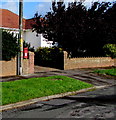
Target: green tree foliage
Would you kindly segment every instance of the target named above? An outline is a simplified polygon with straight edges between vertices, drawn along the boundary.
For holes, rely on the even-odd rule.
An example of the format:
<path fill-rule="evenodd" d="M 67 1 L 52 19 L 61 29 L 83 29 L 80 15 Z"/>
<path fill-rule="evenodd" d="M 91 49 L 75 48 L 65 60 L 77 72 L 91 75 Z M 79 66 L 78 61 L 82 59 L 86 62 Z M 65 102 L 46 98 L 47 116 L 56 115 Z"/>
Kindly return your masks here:
<path fill-rule="evenodd" d="M 116 2 L 114 2 L 113 6 L 108 9 L 105 13 L 104 18 L 105 29 L 106 35 L 106 41 L 107 39 L 108 43 L 115 44 L 116 42 Z"/>
<path fill-rule="evenodd" d="M 105 45 L 104 45 L 103 49 L 104 49 L 106 56 L 111 56 L 112 58 L 116 58 L 116 44 L 107 44 Z"/>
<path fill-rule="evenodd" d="M 7 60 L 7 61 L 12 59 L 10 58 L 14 58 L 18 53 L 20 49 L 17 42 L 17 38 L 18 37 L 14 36 L 13 32 L 12 34 L 8 32 L 1 29 L 0 30 L 2 33 L 2 60 Z"/>
<path fill-rule="evenodd" d="M 98 3 L 100 2 L 94 2 L 91 7 L 91 8 L 88 9 L 80 2 L 69 3 L 68 7 L 66 8 L 64 3 L 62 2 L 53 2 L 52 5 L 52 11 L 47 13 L 44 17 L 43 17 L 37 13 L 35 15 L 35 23 L 33 26 L 33 31 L 37 31 L 37 34 L 42 33 L 45 38 L 51 41 L 58 42 L 59 46 L 63 48 L 63 50 L 65 50 L 70 53 L 71 52 L 73 57 L 80 56 L 102 56 L 104 55 L 103 46 L 108 43 L 114 43 L 116 40 L 116 2 L 113 3 L 107 2 Z"/>

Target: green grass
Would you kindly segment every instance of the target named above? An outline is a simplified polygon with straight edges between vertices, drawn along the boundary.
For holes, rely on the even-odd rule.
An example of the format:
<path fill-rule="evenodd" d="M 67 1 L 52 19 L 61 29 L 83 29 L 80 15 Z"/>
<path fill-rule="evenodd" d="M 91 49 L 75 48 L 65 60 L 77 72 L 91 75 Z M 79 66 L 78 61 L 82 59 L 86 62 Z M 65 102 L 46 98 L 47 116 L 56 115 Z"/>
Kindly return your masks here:
<path fill-rule="evenodd" d="M 2 103 L 3 105 L 13 103 L 19 102 L 20 101 L 29 100 L 29 99 L 41 97 L 51 95 L 62 93 L 68 92 L 70 91 L 74 91 L 86 88 L 92 87 L 93 85 L 87 83 L 71 78 L 64 76 L 53 76 L 49 77 L 34 78 L 19 80 L 15 81 L 5 82 L 2 83 Z"/>
<path fill-rule="evenodd" d="M 101 70 L 95 70 L 94 72 L 96 73 L 109 75 L 116 76 L 116 68 L 111 69 Z"/>

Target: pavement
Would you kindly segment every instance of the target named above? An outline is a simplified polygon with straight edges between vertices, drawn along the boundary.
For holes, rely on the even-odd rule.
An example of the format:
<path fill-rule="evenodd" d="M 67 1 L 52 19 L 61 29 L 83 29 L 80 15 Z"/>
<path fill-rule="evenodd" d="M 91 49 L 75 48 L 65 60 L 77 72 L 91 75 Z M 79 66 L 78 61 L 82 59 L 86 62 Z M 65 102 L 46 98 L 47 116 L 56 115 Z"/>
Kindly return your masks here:
<path fill-rule="evenodd" d="M 109 85 L 114 85 L 116 82 L 116 77 L 114 77 L 103 75 L 99 75 L 92 72 L 96 69 L 105 69 L 103 68 L 97 68 L 89 69 L 91 68 L 87 69 L 81 69 L 65 70 L 61 70 L 53 68 L 45 67 L 35 66 L 35 72 L 34 74 L 19 76 L 3 77 L 5 78 L 0 79 L 1 82 L 9 81 L 18 80 L 30 78 L 35 77 L 44 77 L 56 75 L 62 75 L 74 78 L 85 82 L 90 83 L 96 86 Z"/>
<path fill-rule="evenodd" d="M 31 75 L 19 76 L 3 78 L 1 81 L 3 82 L 21 79 L 23 78 L 38 77 L 57 75 L 63 75 L 67 76 L 84 81 L 92 84 L 96 86 L 107 86 L 107 87 L 99 89 L 93 90 L 95 91 L 91 91 L 75 94 L 77 95 L 70 95 L 60 98 L 51 99 L 46 101 L 39 101 L 33 104 L 26 106 L 18 108 L 7 110 L 2 112 L 2 118 L 68 118 L 84 118 L 103 119 L 112 118 L 110 119 L 115 119 L 116 103 L 116 91 L 115 93 L 116 87 L 116 77 L 107 76 L 95 74 L 92 71 L 95 69 L 82 69 L 66 70 L 62 70 L 47 68 L 42 69 L 42 67 L 38 67 L 36 66 L 35 74 Z"/>

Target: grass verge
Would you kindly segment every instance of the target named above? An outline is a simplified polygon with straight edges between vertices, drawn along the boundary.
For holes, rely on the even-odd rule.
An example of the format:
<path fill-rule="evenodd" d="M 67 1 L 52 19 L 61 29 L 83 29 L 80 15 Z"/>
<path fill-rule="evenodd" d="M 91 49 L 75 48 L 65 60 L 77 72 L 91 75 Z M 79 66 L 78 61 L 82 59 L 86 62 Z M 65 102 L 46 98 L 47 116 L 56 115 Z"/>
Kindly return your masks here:
<path fill-rule="evenodd" d="M 74 91 L 86 88 L 92 87 L 93 85 L 77 80 L 69 77 L 63 76 L 50 76 L 50 77 L 32 78 L 20 80 L 7 82 L 3 82 L 2 85 L 2 105 L 4 105 L 14 103 L 21 101 L 27 100 L 40 97 L 52 95 L 62 93 Z"/>
<path fill-rule="evenodd" d="M 100 70 L 95 70 L 94 72 L 96 73 L 109 75 L 114 76 L 116 76 L 116 68 L 111 68 L 113 69 Z"/>

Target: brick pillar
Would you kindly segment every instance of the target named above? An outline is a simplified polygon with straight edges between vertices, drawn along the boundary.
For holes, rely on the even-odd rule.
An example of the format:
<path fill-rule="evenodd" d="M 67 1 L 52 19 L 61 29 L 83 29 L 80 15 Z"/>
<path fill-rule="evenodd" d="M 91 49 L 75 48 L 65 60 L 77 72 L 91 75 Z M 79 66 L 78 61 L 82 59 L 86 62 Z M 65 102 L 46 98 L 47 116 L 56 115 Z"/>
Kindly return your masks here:
<path fill-rule="evenodd" d="M 29 50 L 29 59 L 23 59 L 23 75 L 33 74 L 34 72 L 34 52 L 30 52 Z"/>
<path fill-rule="evenodd" d="M 26 59 L 23 59 L 23 75 L 27 75 L 29 70 L 29 62 L 28 61 L 30 60 Z"/>
<path fill-rule="evenodd" d="M 63 51 L 64 55 L 64 59 L 63 57 L 64 61 L 64 66 L 63 68 L 65 71 L 67 62 L 68 53 L 65 51 Z"/>
<path fill-rule="evenodd" d="M 35 73 L 34 72 L 34 52 L 29 52 L 29 69 L 28 73 L 31 74 Z"/>

